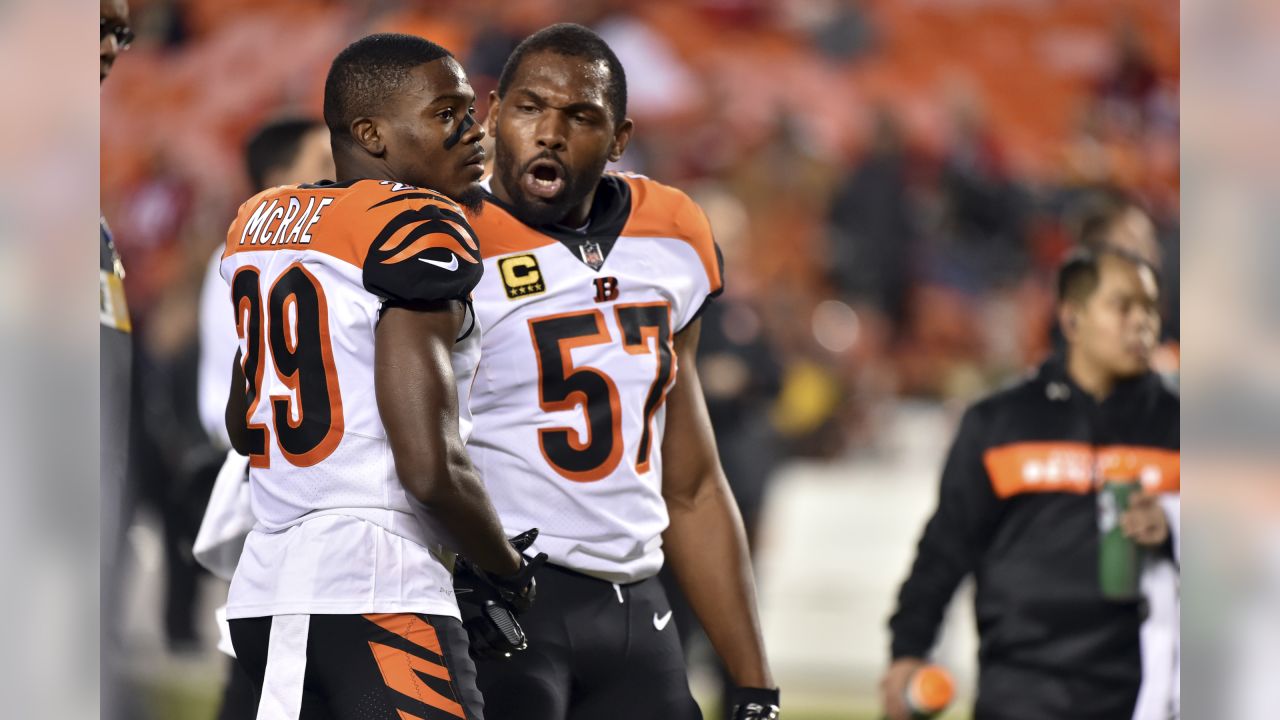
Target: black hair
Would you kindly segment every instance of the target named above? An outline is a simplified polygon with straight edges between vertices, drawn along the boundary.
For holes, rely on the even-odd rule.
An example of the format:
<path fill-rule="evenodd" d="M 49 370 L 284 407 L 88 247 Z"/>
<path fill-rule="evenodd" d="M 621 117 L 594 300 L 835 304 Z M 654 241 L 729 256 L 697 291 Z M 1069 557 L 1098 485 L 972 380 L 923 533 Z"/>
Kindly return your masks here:
<path fill-rule="evenodd" d="M 620 60 L 604 40 L 594 31 L 581 25 L 572 23 L 559 23 L 547 27 L 527 37 L 510 54 L 499 76 L 497 92 L 499 97 L 505 97 L 526 55 L 544 51 L 552 52 L 565 56 L 605 62 L 609 70 L 609 84 L 606 90 L 606 98 L 615 126 L 626 118 L 627 92 L 625 71 Z"/>
<path fill-rule="evenodd" d="M 255 192 L 265 189 L 267 185 L 267 177 L 272 171 L 288 166 L 295 161 L 304 139 L 311 132 L 324 126 L 320 121 L 312 118 L 291 117 L 274 120 L 262 126 L 250 137 L 245 146 L 245 159 L 247 171 Z"/>
<path fill-rule="evenodd" d="M 448 50 L 433 42 L 417 36 L 395 33 L 380 33 L 367 36 L 350 44 L 335 57 L 326 79 L 323 106 L 324 120 L 334 141 L 351 142 L 350 126 L 357 118 L 376 115 L 384 103 L 395 97 L 411 70 L 424 64 L 452 55 Z"/>
<path fill-rule="evenodd" d="M 1115 223 L 1126 213 L 1132 209 L 1141 207 L 1136 200 L 1119 190 L 1112 188 L 1100 188 L 1089 193 L 1073 207 L 1067 219 L 1068 229 L 1075 245 L 1097 252 L 1102 250 L 1109 240 L 1108 236 Z"/>
<path fill-rule="evenodd" d="M 1108 257 L 1119 259 L 1151 270 L 1159 283 L 1159 274 L 1155 267 L 1145 259 L 1120 249 L 1109 247 L 1104 247 L 1097 250 L 1081 248 L 1073 252 L 1058 270 L 1057 295 L 1059 303 L 1072 302 L 1081 302 L 1089 298 L 1098 287 L 1100 279 L 1100 267 L 1103 260 Z"/>

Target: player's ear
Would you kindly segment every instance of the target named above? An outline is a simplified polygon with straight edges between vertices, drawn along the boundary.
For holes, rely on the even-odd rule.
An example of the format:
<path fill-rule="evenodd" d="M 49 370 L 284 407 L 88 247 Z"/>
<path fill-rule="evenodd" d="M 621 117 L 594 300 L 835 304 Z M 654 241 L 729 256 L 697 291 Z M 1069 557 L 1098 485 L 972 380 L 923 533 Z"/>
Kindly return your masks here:
<path fill-rule="evenodd" d="M 629 118 L 625 118 L 618 126 L 614 134 L 614 138 L 610 148 L 609 161 L 614 162 L 619 161 L 622 157 L 628 144 L 634 129 L 634 122 Z"/>
<path fill-rule="evenodd" d="M 489 104 L 485 122 L 487 133 L 490 137 L 495 137 L 498 112 L 501 104 L 501 99 L 496 90 L 491 90 L 488 98 Z"/>
<path fill-rule="evenodd" d="M 1070 302 L 1065 302 L 1060 305 L 1058 313 L 1059 324 L 1062 331 L 1063 335 L 1069 342 L 1074 340 L 1076 336 L 1076 331 L 1079 320 L 1079 308 L 1074 304 Z"/>
<path fill-rule="evenodd" d="M 380 158 L 385 152 L 385 143 L 378 124 L 373 118 L 361 117 L 353 121 L 350 128 L 352 137 L 355 143 L 372 155 Z"/>

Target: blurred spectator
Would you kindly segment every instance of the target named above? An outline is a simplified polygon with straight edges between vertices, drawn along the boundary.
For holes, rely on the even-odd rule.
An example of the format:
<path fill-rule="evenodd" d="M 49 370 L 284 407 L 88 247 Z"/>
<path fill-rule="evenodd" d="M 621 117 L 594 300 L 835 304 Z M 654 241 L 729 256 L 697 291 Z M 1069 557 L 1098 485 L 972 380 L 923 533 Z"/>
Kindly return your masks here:
<path fill-rule="evenodd" d="M 696 79 L 667 39 L 632 11 L 631 3 L 614 1 L 599 4 L 600 17 L 590 24 L 614 51 L 627 71 L 628 113 L 639 122 L 654 118 L 679 114 L 695 103 L 699 90 Z"/>
<path fill-rule="evenodd" d="M 1156 237 L 1155 226 L 1147 213 L 1132 200 L 1116 190 L 1104 189 L 1090 192 L 1078 204 L 1072 217 L 1068 220 L 1072 234 L 1079 246 L 1095 252 L 1108 248 L 1121 250 L 1140 258 L 1159 270 L 1163 264 L 1163 254 Z"/>
<path fill-rule="evenodd" d="M 1027 218 L 1030 208 L 1029 198 L 1010 173 L 1004 152 L 977 96 L 961 91 L 953 96 L 951 112 L 952 139 L 942 167 L 942 187 L 944 195 L 944 248 L 933 271 L 946 284 L 971 292 L 1008 283 L 1027 269 Z"/>
<path fill-rule="evenodd" d="M 904 327 L 907 317 L 906 303 L 913 276 L 912 267 L 917 239 L 909 193 L 908 162 L 901 126 L 887 108 L 880 108 L 875 115 L 873 137 L 869 151 L 841 183 L 832 200 L 829 224 L 832 280 L 836 288 L 848 296 L 869 303 L 888 317 L 896 328 Z"/>
<path fill-rule="evenodd" d="M 1148 118 L 1148 106 L 1155 98 L 1159 82 L 1158 72 L 1147 52 L 1136 29 L 1129 23 L 1121 23 L 1116 30 L 1115 56 L 1111 67 L 1098 84 L 1097 93 L 1112 121 L 1135 133 Z"/>
<path fill-rule="evenodd" d="M 890 623 L 893 661 L 882 683 L 883 702 L 891 720 L 908 720 L 904 692 L 911 675 L 925 663 L 952 595 L 962 579 L 972 573 L 976 581 L 975 610 L 981 645 L 976 717 L 1057 720 L 1085 717 L 1155 720 L 1177 717 L 1177 569 L 1180 472 L 1179 400 L 1149 368 L 1158 333 L 1157 284 L 1154 271 L 1140 260 L 1110 250 L 1073 256 L 1059 274 L 1059 312 L 1067 342 L 1065 352 L 1049 358 L 1035 377 L 976 403 L 965 413 L 942 475 L 936 511 L 925 528 L 911 572 L 903 584 Z M 1138 482 L 1133 499 L 1111 519 L 1136 546 L 1132 592 L 1104 594 L 1101 527 L 1108 523 L 1101 481 Z"/>
<path fill-rule="evenodd" d="M 793 13 L 799 15 L 796 20 L 809 34 L 811 44 L 826 58 L 835 62 L 848 62 L 874 50 L 875 30 L 865 10 L 865 0 L 805 0 L 791 3 Z"/>

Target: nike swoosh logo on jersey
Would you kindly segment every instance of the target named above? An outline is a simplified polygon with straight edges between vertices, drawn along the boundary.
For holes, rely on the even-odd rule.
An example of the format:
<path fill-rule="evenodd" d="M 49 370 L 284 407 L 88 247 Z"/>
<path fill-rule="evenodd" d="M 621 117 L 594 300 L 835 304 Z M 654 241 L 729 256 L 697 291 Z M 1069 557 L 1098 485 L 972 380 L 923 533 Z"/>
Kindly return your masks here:
<path fill-rule="evenodd" d="M 673 611 L 669 610 L 661 618 L 655 611 L 653 618 L 653 623 L 656 630 L 661 631 L 665 628 L 671 619 Z"/>
<path fill-rule="evenodd" d="M 441 261 L 434 260 L 426 258 L 416 258 L 420 261 L 440 267 L 451 272 L 456 271 L 459 265 L 457 255 L 451 255 L 451 259 L 448 263 Z"/>

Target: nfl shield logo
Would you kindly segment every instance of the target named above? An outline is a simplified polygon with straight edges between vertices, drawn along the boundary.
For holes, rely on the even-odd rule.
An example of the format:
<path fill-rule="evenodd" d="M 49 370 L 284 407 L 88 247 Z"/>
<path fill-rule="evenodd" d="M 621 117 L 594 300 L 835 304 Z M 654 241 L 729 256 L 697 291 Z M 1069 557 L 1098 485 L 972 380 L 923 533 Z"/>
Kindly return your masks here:
<path fill-rule="evenodd" d="M 604 256 L 599 245 L 593 241 L 586 241 L 580 247 L 580 254 L 583 261 L 594 270 L 597 271 L 601 268 L 604 262 Z"/>

